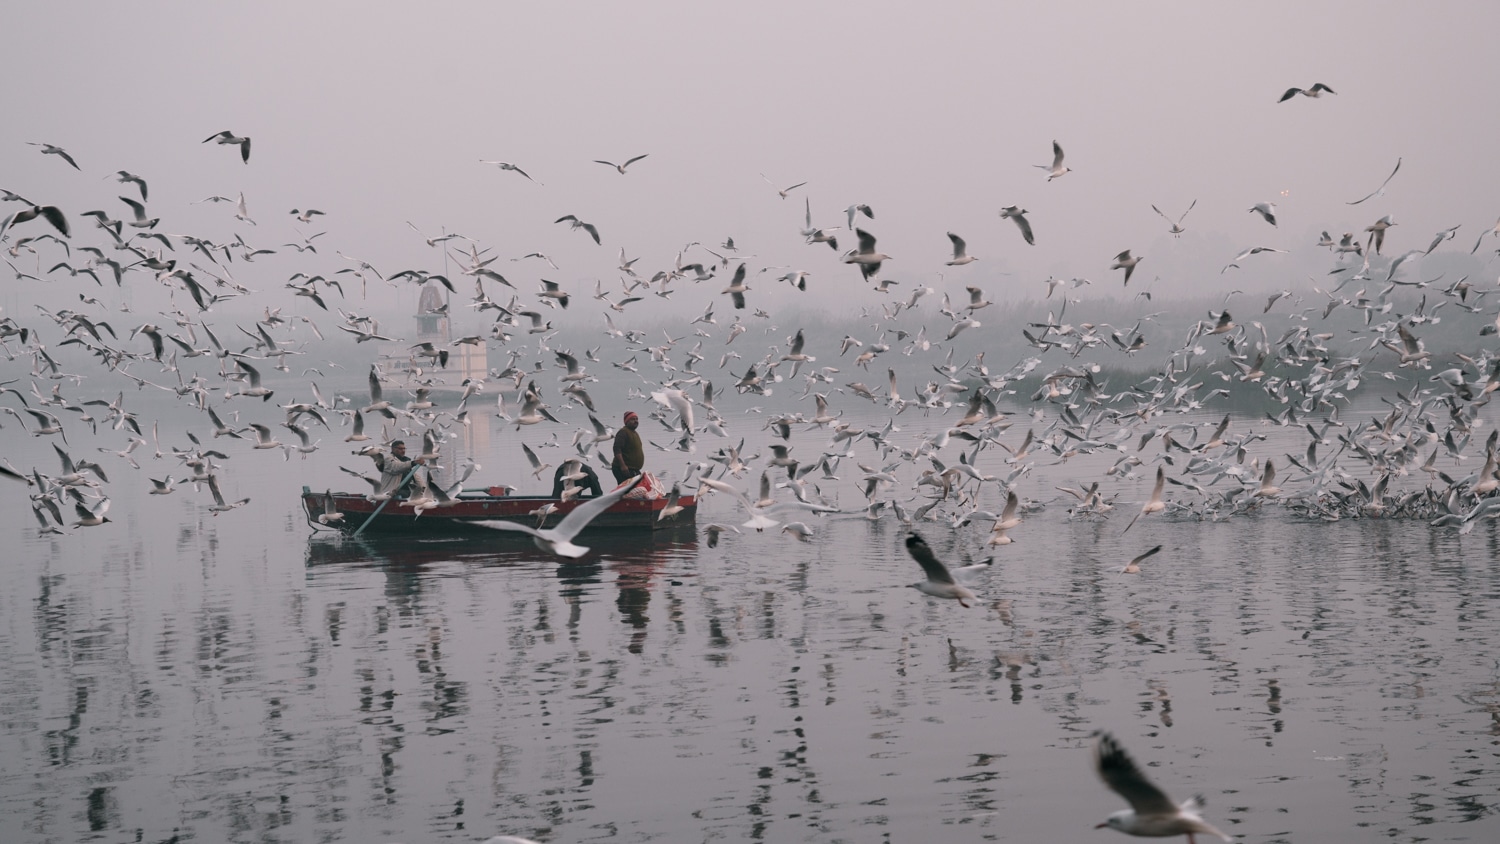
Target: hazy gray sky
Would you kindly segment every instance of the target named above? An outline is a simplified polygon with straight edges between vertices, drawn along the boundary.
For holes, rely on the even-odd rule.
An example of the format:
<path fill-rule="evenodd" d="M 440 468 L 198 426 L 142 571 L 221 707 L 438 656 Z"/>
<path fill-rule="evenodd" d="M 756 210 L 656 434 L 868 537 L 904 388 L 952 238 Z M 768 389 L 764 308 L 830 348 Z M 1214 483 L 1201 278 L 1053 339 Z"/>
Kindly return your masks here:
<path fill-rule="evenodd" d="M 1313 244 L 1319 230 L 1358 232 L 1385 213 L 1396 215 L 1387 254 L 1426 246 L 1435 230 L 1463 225 L 1451 248 L 1466 252 L 1500 214 L 1500 168 L 1490 147 L 1500 111 L 1488 41 L 1500 27 L 1496 3 L 1299 3 L 957 4 L 918 9 L 907 3 L 608 4 L 358 3 L 212 4 L 18 4 L 7 10 L 5 120 L 0 122 L 0 187 L 64 208 L 90 243 L 84 209 L 119 212 L 134 188 L 103 177 L 122 168 L 147 178 L 160 230 L 276 248 L 303 232 L 327 230 L 318 259 L 292 254 L 235 266 L 237 277 L 257 290 L 279 286 L 293 270 L 329 272 L 344 266 L 335 248 L 381 267 L 441 269 L 441 257 L 406 226 L 465 233 L 506 259 L 537 250 L 553 256 L 559 272 L 535 261 L 502 268 L 528 295 L 542 273 L 571 285 L 614 280 L 620 246 L 648 273 L 667 266 L 689 240 L 716 247 L 732 235 L 753 268 L 780 264 L 812 272 L 812 302 L 845 303 L 850 290 L 868 298 L 856 269 L 799 237 L 807 197 L 821 226 L 845 226 L 844 207 L 868 202 L 889 278 L 993 283 L 993 298 L 1041 294 L 1046 276 L 1084 276 L 1117 291 L 1111 257 L 1126 247 L 1146 257 L 1136 277 L 1158 289 L 1275 282 L 1275 267 L 1332 264 Z M 1231 281 L 1215 274 L 1241 247 L 1284 248 Z M 996 209 L 1013 203 L 1029 209 L 1038 244 L 1029 247 Z M 254 139 L 248 166 L 229 148 L 199 141 L 225 128 Z M 965 236 L 979 263 L 946 269 L 949 230 Z M 1041 169 L 1056 138 L 1075 171 L 1049 184 Z M 194 201 L 244 191 L 256 227 L 234 220 L 232 206 Z M 1276 103 L 1286 87 L 1327 83 L 1338 95 Z M 1181 240 L 1172 239 L 1151 204 L 1175 217 L 1198 199 Z M 567 213 L 598 225 L 604 245 L 551 221 Z M 1403 166 L 1385 194 L 1356 207 L 1344 204 L 1375 189 L 1400 157 Z M 795 294 L 762 280 L 751 305 L 770 306 Z M 1262 200 L 1279 204 L 1279 229 L 1246 211 Z M 543 185 L 479 163 L 481 158 L 516 162 Z M 592 161 L 648 155 L 624 176 Z M 710 284 L 672 300 L 686 310 L 702 310 Z M 64 146 L 84 172 L 26 143 Z M 327 211 L 312 227 L 295 223 L 292 207 Z M 807 181 L 783 201 L 760 173 L 780 187 Z"/>

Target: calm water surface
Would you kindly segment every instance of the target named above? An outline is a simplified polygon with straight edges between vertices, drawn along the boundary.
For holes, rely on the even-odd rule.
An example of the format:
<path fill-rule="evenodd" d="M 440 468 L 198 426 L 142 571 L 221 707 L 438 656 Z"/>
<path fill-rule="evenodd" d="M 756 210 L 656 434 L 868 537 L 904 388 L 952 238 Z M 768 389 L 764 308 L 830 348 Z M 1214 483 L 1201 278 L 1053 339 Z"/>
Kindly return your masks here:
<path fill-rule="evenodd" d="M 730 534 L 713 550 L 692 530 L 646 536 L 587 535 L 599 554 L 563 567 L 518 541 L 357 541 L 311 533 L 295 505 L 300 485 L 347 487 L 334 467 L 364 462 L 324 443 L 338 458 L 283 462 L 279 455 L 234 451 L 230 498 L 252 495 L 248 507 L 216 518 L 189 486 L 168 497 L 144 496 L 142 473 L 160 477 L 165 461 L 113 480 L 112 524 L 41 539 L 14 484 L 2 522 L 10 542 L 0 608 L 0 842 L 471 842 L 505 831 L 553 842 L 612 841 L 1126 841 L 1093 825 L 1124 804 L 1092 774 L 1089 733 L 1108 728 L 1176 799 L 1203 792 L 1209 819 L 1244 841 L 1500 841 L 1500 536 L 1491 524 L 1465 536 L 1406 521 L 1307 522 L 1276 506 L 1220 523 L 1168 514 L 1120 531 L 1149 491 L 1151 471 L 1108 485 L 1121 499 L 1112 519 L 1072 518 L 1057 487 L 1100 476 L 1098 464 L 1039 465 L 1018 490 L 1048 505 L 1030 514 L 976 585 L 983 604 L 966 610 L 904 588 L 921 574 L 903 550 L 901 525 L 851 515 L 814 520 L 815 538 Z M 945 560 L 984 558 L 984 528 L 919 527 Z M 1116 574 L 1126 559 L 1159 542 L 1166 547 L 1137 577 Z M 722 496 L 703 505 L 698 522 L 744 520 Z M 50 466 L 50 442 L 30 442 L 15 464 Z M 504 454 L 484 474 L 519 477 L 519 454 Z M 847 463 L 840 498 L 855 507 L 857 471 Z M 902 417 L 911 437 L 939 423 Z M 985 455 L 984 472 L 1002 473 L 1004 454 Z"/>

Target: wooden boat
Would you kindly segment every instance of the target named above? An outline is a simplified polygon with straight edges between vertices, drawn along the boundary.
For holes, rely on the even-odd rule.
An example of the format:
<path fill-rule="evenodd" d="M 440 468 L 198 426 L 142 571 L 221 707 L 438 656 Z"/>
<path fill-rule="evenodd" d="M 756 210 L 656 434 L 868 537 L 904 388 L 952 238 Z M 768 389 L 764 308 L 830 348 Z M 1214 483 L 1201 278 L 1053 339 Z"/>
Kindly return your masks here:
<path fill-rule="evenodd" d="M 305 485 L 302 490 L 302 501 L 309 523 L 320 529 L 330 528 L 352 533 L 369 522 L 363 533 L 473 532 L 490 530 L 472 523 L 478 521 L 508 521 L 538 526 L 536 510 L 554 504 L 555 511 L 546 516 L 541 527 L 552 528 L 581 502 L 575 501 L 561 502 L 548 496 L 512 496 L 491 494 L 500 490 L 468 490 L 461 493 L 453 504 L 415 514 L 407 501 L 391 500 L 383 509 L 364 495 L 350 492 L 315 492 Z M 662 519 L 661 513 L 668 505 L 668 498 L 621 500 L 595 518 L 583 531 L 612 530 L 655 531 L 694 525 L 696 515 L 696 499 L 686 495 L 676 502 L 683 509 Z M 321 524 L 318 518 L 325 513 L 325 496 L 332 496 L 334 509 L 343 517 L 332 524 Z"/>

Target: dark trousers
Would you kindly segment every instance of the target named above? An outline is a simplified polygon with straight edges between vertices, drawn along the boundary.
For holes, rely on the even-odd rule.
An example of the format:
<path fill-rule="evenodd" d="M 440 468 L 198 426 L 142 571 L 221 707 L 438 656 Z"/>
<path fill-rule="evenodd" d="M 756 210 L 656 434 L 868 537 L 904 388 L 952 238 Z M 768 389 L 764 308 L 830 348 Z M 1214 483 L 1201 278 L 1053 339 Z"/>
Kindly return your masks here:
<path fill-rule="evenodd" d="M 611 466 L 617 484 L 622 483 L 642 473 L 640 469 L 631 469 L 627 467 L 619 467 Z"/>

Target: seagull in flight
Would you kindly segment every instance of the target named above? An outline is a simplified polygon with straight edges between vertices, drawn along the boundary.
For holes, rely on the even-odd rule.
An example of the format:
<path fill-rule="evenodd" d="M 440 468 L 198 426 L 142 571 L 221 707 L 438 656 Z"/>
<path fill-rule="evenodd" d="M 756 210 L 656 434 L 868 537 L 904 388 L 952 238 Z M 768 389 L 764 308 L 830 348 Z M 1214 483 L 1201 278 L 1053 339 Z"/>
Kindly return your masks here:
<path fill-rule="evenodd" d="M 945 263 L 949 266 L 958 266 L 968 264 L 979 259 L 966 253 L 966 243 L 960 236 L 948 231 L 947 236 L 952 241 L 953 249 L 953 259 Z"/>
<path fill-rule="evenodd" d="M 1198 834 L 1213 835 L 1225 841 L 1233 841 L 1231 837 L 1204 821 L 1199 814 L 1203 804 L 1201 797 L 1195 796 L 1179 805 L 1173 803 L 1159 788 L 1149 781 L 1111 735 L 1101 732 L 1096 738 L 1094 753 L 1096 770 L 1107 786 L 1129 802 L 1131 808 L 1118 811 L 1094 828 L 1112 828 L 1133 836 L 1160 837 L 1187 835 L 1190 844 L 1196 844 L 1194 836 Z"/>
<path fill-rule="evenodd" d="M 1034 236 L 1029 222 L 1024 215 L 1029 212 L 1025 210 L 1013 205 L 1000 209 L 999 214 L 1002 219 L 1011 219 L 1018 227 L 1025 241 L 1030 245 L 1034 245 Z"/>
<path fill-rule="evenodd" d="M 622 164 L 617 164 L 609 161 L 601 160 L 595 160 L 595 163 L 600 163 L 615 168 L 623 176 L 626 172 L 626 168 L 632 164 L 647 157 L 647 153 L 628 159 Z"/>
<path fill-rule="evenodd" d="M 863 213 L 868 219 L 874 219 L 873 210 L 868 204 L 854 204 L 845 209 L 848 222 L 848 228 L 853 230 L 855 217 L 859 213 Z"/>
<path fill-rule="evenodd" d="M 790 191 L 808 184 L 804 181 L 793 185 L 783 189 L 777 189 L 778 194 L 783 200 L 787 198 Z M 762 173 L 760 177 L 774 188 L 776 184 L 772 182 Z M 810 209 L 808 226 L 811 228 L 810 217 Z"/>
<path fill-rule="evenodd" d="M 219 487 L 216 474 L 208 474 L 207 481 L 210 491 L 215 503 L 206 508 L 216 516 L 221 512 L 227 512 L 250 503 L 250 498 L 246 497 L 233 502 L 226 501 Z"/>
<path fill-rule="evenodd" d="M 512 163 L 501 161 L 480 160 L 481 163 L 498 166 L 500 170 L 513 171 L 538 184 L 543 184 L 537 181 L 518 166 Z"/>
<path fill-rule="evenodd" d="M 813 225 L 810 209 L 810 200 L 805 198 L 805 216 L 806 224 L 800 233 L 807 239 L 807 243 L 827 242 L 833 250 L 838 251 L 837 238 L 828 232 L 837 231 L 839 227 L 833 227 L 826 229 L 818 228 Z"/>
<path fill-rule="evenodd" d="M 1197 200 L 1195 199 L 1189 207 L 1175 222 L 1154 205 L 1151 206 L 1156 213 L 1161 216 L 1171 224 L 1169 232 L 1176 236 L 1178 236 L 1186 230 L 1181 226 L 1182 221 L 1195 206 Z"/>
<path fill-rule="evenodd" d="M 575 216 L 570 214 L 557 219 L 554 223 L 561 223 L 568 220 L 571 224 L 570 230 L 583 229 L 595 240 L 596 244 L 601 244 L 600 237 L 596 227 L 589 223 L 582 221 Z"/>
<path fill-rule="evenodd" d="M 1364 230 L 1371 235 L 1366 245 L 1367 250 L 1372 245 L 1376 254 L 1380 254 L 1386 230 L 1391 227 L 1397 225 L 1393 219 L 1393 215 L 1387 214 Z"/>
<path fill-rule="evenodd" d="M 251 142 L 250 137 L 239 137 L 230 131 L 226 130 L 213 134 L 200 143 L 206 143 L 210 141 L 215 141 L 220 145 L 233 144 L 239 145 L 242 161 L 247 164 L 250 156 Z"/>
<path fill-rule="evenodd" d="M 1307 89 L 1292 87 L 1286 90 L 1284 94 L 1278 99 L 1278 103 L 1285 102 L 1297 95 L 1301 95 L 1309 98 L 1318 98 L 1324 93 L 1335 94 L 1338 93 L 1323 83 L 1316 83 Z"/>
<path fill-rule="evenodd" d="M 958 582 L 952 571 L 937 558 L 930 547 L 920 535 L 914 532 L 907 536 L 905 543 L 908 553 L 921 567 L 927 576 L 926 580 L 909 585 L 932 597 L 957 600 L 962 607 L 968 607 L 979 599 L 974 592 Z M 989 566 L 991 561 L 987 560 L 979 564 L 964 567 L 959 571 L 964 571 Z"/>
<path fill-rule="evenodd" d="M 1131 559 L 1120 571 L 1121 574 L 1136 574 L 1140 573 L 1140 563 L 1161 551 L 1162 545 L 1158 545 Z"/>
<path fill-rule="evenodd" d="M 1422 254 L 1429 254 L 1445 241 L 1454 239 L 1456 236 L 1456 232 L 1462 225 L 1458 225 L 1435 233 L 1434 238 L 1427 250 Z"/>
<path fill-rule="evenodd" d="M 1131 256 L 1131 250 L 1127 249 L 1118 254 L 1114 259 L 1109 269 L 1125 269 L 1124 285 L 1128 285 L 1129 280 L 1135 268 L 1144 257 L 1135 257 Z"/>
<path fill-rule="evenodd" d="M 33 206 L 16 212 L 0 220 L 0 237 L 13 225 L 26 222 L 41 217 L 49 223 L 66 237 L 70 236 L 70 227 L 66 218 L 62 211 L 55 206 Z"/>
<path fill-rule="evenodd" d="M 1500 236 L 1500 220 L 1497 221 L 1494 227 L 1481 233 L 1470 254 L 1475 254 L 1486 236 L 1491 235 Z"/>
<path fill-rule="evenodd" d="M 132 183 L 136 184 L 140 191 L 142 203 L 147 201 L 148 186 L 145 180 L 139 176 L 123 170 L 120 170 L 108 175 L 116 176 L 119 183 Z"/>
<path fill-rule="evenodd" d="M 1138 518 L 1156 513 L 1164 512 L 1165 504 L 1163 497 L 1165 478 L 1164 469 L 1158 464 L 1154 487 L 1150 498 L 1142 507 L 1140 511 L 1127 525 L 1122 534 L 1128 532 Z M 1130 565 L 1136 565 L 1142 557 L 1132 561 Z M 1159 546 L 1146 555 L 1154 554 L 1159 548 Z"/>
<path fill-rule="evenodd" d="M 1231 262 L 1221 269 L 1221 274 L 1231 268 L 1240 268 L 1239 261 L 1249 256 L 1265 252 L 1286 254 L 1286 250 L 1281 250 L 1269 247 L 1255 246 L 1243 250 L 1233 258 Z"/>
<path fill-rule="evenodd" d="M 1058 143 L 1054 140 L 1052 145 L 1054 154 L 1053 160 L 1050 165 L 1032 165 L 1048 171 L 1047 182 L 1062 176 L 1072 169 L 1064 166 L 1064 154 L 1063 150 Z"/>
<path fill-rule="evenodd" d="M 843 259 L 844 263 L 859 264 L 864 279 L 868 280 L 877 274 L 883 261 L 891 259 L 887 254 L 876 251 L 876 238 L 862 229 L 856 229 L 859 245 L 858 249 L 846 254 Z"/>
<path fill-rule="evenodd" d="M 746 273 L 746 264 L 742 262 L 738 267 L 729 286 L 720 293 L 731 295 L 734 307 L 738 309 L 745 309 L 744 293 L 750 289 L 745 283 Z"/>
<path fill-rule="evenodd" d="M 584 501 L 572 510 L 553 529 L 538 529 L 523 524 L 500 521 L 476 521 L 475 524 L 495 529 L 529 534 L 538 548 L 552 554 L 573 559 L 581 558 L 589 551 L 588 547 L 576 545 L 572 541 L 577 534 L 600 514 L 621 500 L 640 483 L 644 475 L 638 475 L 629 482 L 604 495 Z"/>
<path fill-rule="evenodd" d="M 57 155 L 77 170 L 81 170 L 77 163 L 67 151 L 62 148 L 51 144 L 36 142 L 28 142 L 29 145 L 37 146 L 41 147 L 42 154 L 46 154 Z"/>
<path fill-rule="evenodd" d="M 1272 203 L 1261 202 L 1254 205 L 1247 211 L 1260 214 L 1264 220 L 1274 227 L 1277 226 L 1275 211 L 1276 206 Z"/>
<path fill-rule="evenodd" d="M 1362 198 L 1351 202 L 1345 202 L 1349 205 L 1355 205 L 1360 204 L 1378 195 L 1383 195 L 1385 188 L 1398 171 L 1401 165 L 1401 158 L 1399 158 L 1394 168 L 1388 177 L 1384 180 L 1379 188 Z"/>

